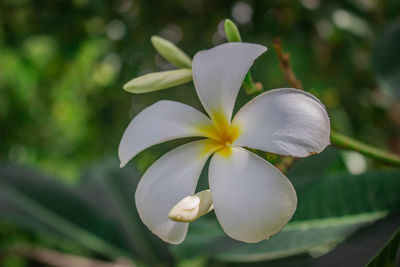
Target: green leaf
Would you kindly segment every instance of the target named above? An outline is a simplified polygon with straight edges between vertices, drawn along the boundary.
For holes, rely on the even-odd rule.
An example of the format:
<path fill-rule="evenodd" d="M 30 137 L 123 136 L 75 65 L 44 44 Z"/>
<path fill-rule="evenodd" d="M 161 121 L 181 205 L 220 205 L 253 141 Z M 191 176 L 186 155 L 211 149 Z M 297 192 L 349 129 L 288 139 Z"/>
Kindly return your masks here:
<path fill-rule="evenodd" d="M 241 42 L 242 40 L 240 34 L 240 33 L 237 27 L 231 20 L 227 19 L 226 19 L 224 24 L 224 28 L 227 39 L 230 42 Z"/>
<path fill-rule="evenodd" d="M 388 213 L 384 212 L 376 212 L 378 213 L 363 214 L 356 216 L 344 216 L 340 218 L 308 220 L 303 222 L 291 223 L 286 226 L 281 232 L 274 236 L 269 240 L 256 244 L 250 244 L 245 246 L 238 244 L 228 251 L 223 251 L 216 256 L 216 259 L 229 261 L 244 262 L 267 260 L 275 259 L 307 253 L 315 257 L 324 254 L 329 251 L 360 227 L 365 225 L 370 222 L 383 218 Z"/>
<path fill-rule="evenodd" d="M 298 195 L 298 205 L 297 210 L 291 222 L 278 233 L 268 240 L 255 244 L 245 244 L 226 237 L 217 222 L 208 216 L 208 220 L 199 221 L 191 224 L 187 238 L 181 246 L 169 248 L 178 257 L 192 257 L 200 255 L 207 255 L 212 258 L 225 261 L 236 262 L 269 260 L 304 254 L 315 256 L 322 255 L 332 249 L 361 227 L 385 217 L 388 213 L 400 207 L 400 197 L 398 193 L 400 188 L 399 172 L 392 171 L 368 172 L 361 175 L 350 175 L 346 173 L 321 176 L 310 178 L 299 176 L 293 183 Z"/>
<path fill-rule="evenodd" d="M 175 70 L 159 72 L 152 73 L 139 77 L 133 79 L 124 85 L 123 88 L 125 90 L 132 93 L 144 93 L 164 89 L 183 84 L 192 80 L 192 73 L 191 69 L 178 69 L 180 70 Z"/>
<path fill-rule="evenodd" d="M 77 186 L 72 186 L 61 183 L 53 179 L 49 179 L 38 173 L 19 167 L 0 165 L 0 172 L 2 176 L 0 180 L 0 218 L 32 230 L 53 234 L 76 242 L 95 252 L 110 258 L 128 258 L 132 259 L 133 255 L 148 263 L 155 263 L 159 257 L 152 247 L 150 234 L 146 232 L 137 215 L 133 201 L 132 191 L 136 186 L 139 177 L 135 171 L 129 168 L 119 169 L 116 161 L 107 161 L 94 167 L 83 176 L 82 183 Z"/>
<path fill-rule="evenodd" d="M 106 213 L 118 222 L 117 226 L 127 240 L 129 240 L 130 247 L 134 254 L 139 255 L 141 258 L 149 263 L 155 264 L 160 256 L 160 252 L 154 250 L 157 248 L 161 251 L 165 249 L 165 244 L 150 233 L 140 220 L 134 201 L 133 193 L 138 184 L 140 175 L 136 170 L 128 166 L 121 169 L 118 161 L 113 158 L 109 160 L 104 160 L 90 168 L 83 176 L 81 180 L 82 182 L 78 188 L 82 195 L 86 196 L 87 201 L 94 207 L 100 211 Z"/>
<path fill-rule="evenodd" d="M 116 228 L 112 227 L 106 232 L 103 231 L 112 223 L 110 219 L 93 209 L 80 197 L 78 193 L 60 183 L 45 178 L 40 175 L 21 168 L 9 167 L 1 167 L 2 178 L 0 181 L 0 193 L 2 200 L 9 204 L 8 209 L 5 204 L 0 211 L 0 215 L 9 218 L 13 218 L 20 222 L 25 220 L 22 216 L 27 215 L 29 220 L 24 223 L 34 227 L 40 224 L 40 229 L 70 237 L 81 242 L 84 246 L 108 256 L 113 257 L 124 255 L 126 258 L 128 255 L 124 249 L 115 244 L 124 244 L 123 237 L 119 235 Z M 16 212 L 13 207 L 17 208 Z M 33 224 L 30 224 L 32 219 Z"/>
<path fill-rule="evenodd" d="M 400 262 L 396 262 L 396 258 L 400 250 L 400 228 L 399 228 L 382 248 L 371 260 L 366 266 L 369 267 L 392 267 L 399 266 Z"/>
<path fill-rule="evenodd" d="M 192 61 L 191 61 L 190 57 L 174 44 L 171 42 L 165 39 L 158 36 L 152 36 L 151 41 L 154 47 L 161 56 L 174 65 L 179 68 L 186 68 L 191 69 L 192 65 Z"/>

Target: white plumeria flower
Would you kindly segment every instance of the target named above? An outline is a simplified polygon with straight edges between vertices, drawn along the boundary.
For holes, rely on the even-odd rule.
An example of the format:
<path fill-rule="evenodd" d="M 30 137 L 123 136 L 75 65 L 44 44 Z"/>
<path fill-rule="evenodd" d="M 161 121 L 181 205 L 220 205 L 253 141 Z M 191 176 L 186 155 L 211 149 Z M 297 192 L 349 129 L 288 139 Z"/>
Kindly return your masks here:
<path fill-rule="evenodd" d="M 212 156 L 209 168 L 209 184 L 216 216 L 224 231 L 231 237 L 241 241 L 253 243 L 266 239 L 280 230 L 291 218 L 296 208 L 297 200 L 295 191 L 289 180 L 280 171 L 267 161 L 241 147 L 247 147 L 284 155 L 304 157 L 321 152 L 329 144 L 330 126 L 328 115 L 324 105 L 314 96 L 306 92 L 291 88 L 277 89 L 266 92 L 256 97 L 239 110 L 231 121 L 235 101 L 243 80 L 253 61 L 268 49 L 264 46 L 246 43 L 227 43 L 211 49 L 197 53 L 193 60 L 193 78 L 197 93 L 209 117 L 187 105 L 172 101 L 160 101 L 145 109 L 134 118 L 123 135 L 119 148 L 121 167 L 141 151 L 153 145 L 178 138 L 199 136 L 205 139 L 188 143 L 168 152 L 148 168 L 138 184 L 135 196 L 137 210 L 143 222 L 153 233 L 166 242 L 178 244 L 184 240 L 188 229 L 188 223 L 178 222 L 169 219 L 168 214 L 175 205 L 186 197 L 194 194 L 199 176 L 208 158 Z M 180 205 L 189 205 L 186 198 Z"/>

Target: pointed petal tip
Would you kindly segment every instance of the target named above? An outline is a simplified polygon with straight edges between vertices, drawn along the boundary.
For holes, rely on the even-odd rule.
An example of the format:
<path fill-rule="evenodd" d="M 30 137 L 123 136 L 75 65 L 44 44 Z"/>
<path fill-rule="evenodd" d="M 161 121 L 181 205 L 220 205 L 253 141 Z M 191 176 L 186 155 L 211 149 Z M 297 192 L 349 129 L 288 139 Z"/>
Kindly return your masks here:
<path fill-rule="evenodd" d="M 268 47 L 264 45 L 260 44 L 250 43 L 246 43 L 244 44 L 248 44 L 256 46 L 260 49 L 259 53 L 259 57 L 260 56 L 268 50 Z"/>
<path fill-rule="evenodd" d="M 264 45 L 258 44 L 256 44 L 262 47 L 262 53 L 266 52 L 268 49 L 268 47 Z"/>
<path fill-rule="evenodd" d="M 268 49 L 268 47 L 266 46 L 264 46 L 264 51 L 265 53 Z"/>

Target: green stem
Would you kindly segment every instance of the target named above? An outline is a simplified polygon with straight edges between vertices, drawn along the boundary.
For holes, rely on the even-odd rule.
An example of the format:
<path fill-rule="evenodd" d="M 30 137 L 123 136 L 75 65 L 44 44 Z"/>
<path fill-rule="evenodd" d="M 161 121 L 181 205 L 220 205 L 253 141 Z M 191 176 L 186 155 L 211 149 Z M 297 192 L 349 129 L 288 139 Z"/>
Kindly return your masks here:
<path fill-rule="evenodd" d="M 246 94 L 251 95 L 260 93 L 263 91 L 261 83 L 254 83 L 250 70 L 246 75 L 243 82 L 243 86 L 245 90 Z"/>
<path fill-rule="evenodd" d="M 338 133 L 331 131 L 331 142 L 332 144 L 344 149 L 356 151 L 364 155 L 380 161 L 381 162 L 392 165 L 400 167 L 400 155 L 393 154 L 371 146 L 358 141 L 351 138 Z"/>

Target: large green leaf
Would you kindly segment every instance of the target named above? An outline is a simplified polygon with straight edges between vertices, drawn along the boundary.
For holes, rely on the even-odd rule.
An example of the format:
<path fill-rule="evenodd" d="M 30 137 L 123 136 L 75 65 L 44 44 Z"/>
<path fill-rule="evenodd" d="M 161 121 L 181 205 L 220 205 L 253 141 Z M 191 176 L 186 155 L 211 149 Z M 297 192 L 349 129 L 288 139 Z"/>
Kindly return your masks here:
<path fill-rule="evenodd" d="M 187 239 L 180 246 L 170 246 L 171 250 L 176 258 L 190 258 L 201 256 L 228 261 L 256 261 L 282 258 L 307 253 L 315 256 L 326 252 L 345 239 L 358 228 L 385 216 L 389 212 L 400 206 L 400 184 L 399 173 L 394 171 L 373 172 L 355 176 L 346 173 L 323 175 L 329 170 L 335 172 L 342 169 L 340 156 L 335 150 L 313 159 L 317 165 L 313 168 L 315 176 L 306 176 L 313 164 L 306 160 L 298 162 L 289 176 L 294 178 L 293 183 L 298 194 L 298 209 L 292 221 L 279 233 L 269 240 L 256 244 L 247 244 L 238 242 L 227 237 L 218 224 L 213 213 L 206 216 L 191 224 Z M 0 217 L 25 227 L 62 236 L 74 240 L 96 252 L 109 257 L 133 257 L 151 263 L 161 258 L 164 262 L 170 260 L 164 251 L 165 246 L 143 226 L 136 213 L 133 194 L 139 177 L 136 171 L 129 168 L 119 169 L 116 161 L 106 161 L 93 167 L 82 176 L 82 182 L 76 186 L 69 186 L 43 176 L 30 170 L 8 166 L 0 166 Z"/>
<path fill-rule="evenodd" d="M 298 195 L 298 208 L 291 222 L 280 232 L 268 240 L 255 244 L 246 244 L 227 238 L 211 215 L 202 221 L 196 222 L 191 225 L 187 239 L 181 246 L 171 247 L 171 251 L 178 257 L 191 257 L 195 255 L 207 255 L 215 259 L 234 262 L 270 260 L 307 253 L 313 256 L 317 256 L 327 252 L 344 240 L 355 231 L 361 227 L 384 217 L 390 212 L 400 207 L 400 176 L 398 171 L 380 171 L 367 173 L 360 175 L 351 175 L 347 173 L 328 175 L 324 177 L 304 178 L 299 177 L 293 182 Z"/>
<path fill-rule="evenodd" d="M 154 263 L 156 259 L 161 257 L 164 262 L 170 259 L 165 254 L 166 244 L 150 233 L 140 220 L 134 201 L 134 194 L 140 176 L 136 170 L 131 167 L 127 166 L 121 169 L 118 162 L 114 160 L 108 160 L 95 165 L 86 172 L 82 177 L 82 182 L 79 187 L 81 193 L 93 207 L 107 213 L 119 222 L 118 228 L 122 231 L 124 236 L 132 243 L 133 252 L 150 263 Z"/>
<path fill-rule="evenodd" d="M 389 240 L 383 247 L 371 260 L 366 266 L 369 267 L 392 267 L 399 266 L 400 262 L 398 261 L 400 260 L 395 258 L 398 257 L 400 250 L 400 227 L 393 235 Z"/>
<path fill-rule="evenodd" d="M 133 191 L 136 186 L 138 178 L 137 172 L 129 168 L 119 169 L 117 162 L 107 161 L 95 166 L 83 176 L 82 183 L 77 186 L 66 185 L 53 179 L 49 179 L 40 174 L 24 168 L 12 166 L 0 166 L 1 177 L 0 182 L 0 216 L 6 220 L 34 230 L 60 235 L 75 241 L 97 253 L 113 258 L 121 257 L 130 258 L 134 255 L 145 261 L 154 262 L 158 257 L 151 247 L 149 242 L 155 241 L 146 234 L 136 214 L 133 199 Z"/>

